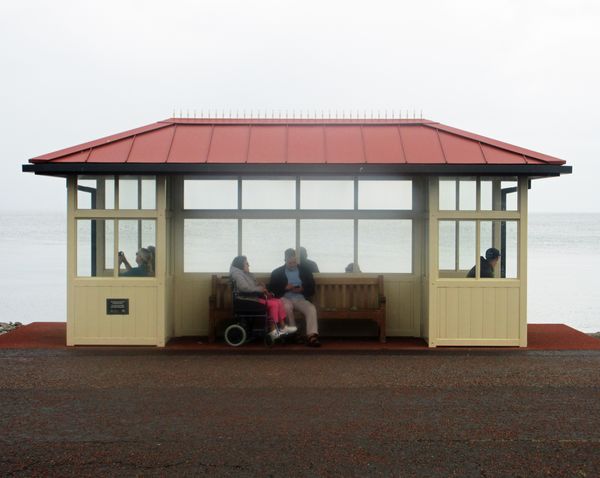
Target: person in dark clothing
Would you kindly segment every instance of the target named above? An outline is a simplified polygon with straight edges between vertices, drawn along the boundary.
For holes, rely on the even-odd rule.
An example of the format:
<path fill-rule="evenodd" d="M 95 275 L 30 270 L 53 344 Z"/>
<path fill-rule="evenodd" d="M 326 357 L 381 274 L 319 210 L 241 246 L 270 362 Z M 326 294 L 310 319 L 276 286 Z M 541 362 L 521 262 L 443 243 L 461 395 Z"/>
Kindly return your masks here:
<path fill-rule="evenodd" d="M 316 262 L 309 259 L 308 260 L 307 252 L 306 248 L 302 247 L 299 248 L 300 256 L 300 264 L 311 271 L 313 273 L 318 273 L 320 272 L 318 266 Z"/>
<path fill-rule="evenodd" d="M 308 300 L 315 294 L 315 283 L 311 270 L 297 262 L 296 254 L 295 250 L 290 248 L 285 251 L 285 264 L 282 266 L 272 271 L 268 288 L 276 297 L 281 298 L 286 310 L 288 321 L 291 326 L 295 326 L 294 310 L 299 310 L 304 316 L 306 320 L 307 345 L 317 347 L 321 345 L 318 338 L 318 328 L 316 307 Z"/>
<path fill-rule="evenodd" d="M 500 255 L 499 249 L 494 248 L 490 248 L 486 250 L 485 257 L 481 256 L 480 259 L 480 278 L 494 278 L 494 268 L 498 262 Z M 468 272 L 467 277 L 470 278 L 474 278 L 476 274 L 476 266 L 472 266 L 474 267 Z"/>

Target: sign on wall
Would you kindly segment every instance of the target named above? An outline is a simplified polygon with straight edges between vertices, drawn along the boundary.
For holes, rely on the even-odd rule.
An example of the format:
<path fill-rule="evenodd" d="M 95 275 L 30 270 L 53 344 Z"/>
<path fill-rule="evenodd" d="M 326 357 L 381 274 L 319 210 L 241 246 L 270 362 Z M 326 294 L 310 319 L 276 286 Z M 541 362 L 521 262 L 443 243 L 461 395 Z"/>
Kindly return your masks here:
<path fill-rule="evenodd" d="M 129 315 L 129 299 L 125 298 L 107 298 L 106 309 L 106 315 Z"/>

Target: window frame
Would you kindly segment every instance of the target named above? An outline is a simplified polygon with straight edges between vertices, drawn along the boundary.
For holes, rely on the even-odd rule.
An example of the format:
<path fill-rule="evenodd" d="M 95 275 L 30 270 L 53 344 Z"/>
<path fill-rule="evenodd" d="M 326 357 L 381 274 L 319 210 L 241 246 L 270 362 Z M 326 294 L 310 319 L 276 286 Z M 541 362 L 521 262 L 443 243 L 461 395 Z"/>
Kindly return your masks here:
<path fill-rule="evenodd" d="M 458 253 L 455 253 L 455 270 L 440 269 L 440 258 L 439 254 L 440 242 L 439 228 L 442 221 L 475 221 L 476 237 L 474 247 L 476 273 L 474 279 L 486 281 L 519 281 L 523 279 L 521 265 L 524 253 L 522 249 L 524 247 L 522 229 L 524 222 L 526 223 L 526 212 L 522 207 L 526 204 L 521 197 L 522 193 L 526 195 L 524 188 L 527 178 L 483 175 L 476 176 L 442 176 L 432 177 L 430 184 L 435 194 L 431 196 L 432 204 L 432 218 L 431 227 L 436 227 L 436 260 L 432 272 L 437 280 L 462 281 L 473 281 L 473 278 L 461 277 L 442 277 L 440 272 L 464 272 L 458 268 Z M 488 221 L 514 221 L 517 227 L 516 232 L 517 247 L 516 272 L 516 277 L 505 278 L 501 277 L 487 278 L 482 278 L 480 269 L 481 223 Z M 460 180 L 476 180 L 476 210 L 440 210 L 439 181 L 453 179 L 458 186 Z M 517 208 L 513 210 L 497 210 L 481 209 L 481 182 L 490 180 L 495 179 L 502 181 L 516 181 L 516 188 L 511 187 L 507 189 L 516 189 L 517 195 Z M 455 247 L 457 252 L 460 246 L 457 236 Z M 458 189 L 457 185 L 456 205 L 458 209 Z M 458 236 L 458 225 L 456 229 Z"/>
<path fill-rule="evenodd" d="M 142 277 L 125 277 L 119 276 L 118 254 L 119 228 L 119 221 L 128 220 L 138 220 L 140 229 L 143 221 L 149 220 L 154 221 L 155 241 L 154 247 L 157 255 L 161 253 L 158 247 L 159 224 L 160 220 L 159 207 L 159 194 L 164 194 L 165 178 L 162 176 L 146 174 L 136 175 L 98 174 L 96 175 L 74 175 L 68 179 L 68 189 L 72 194 L 69 199 L 69 220 L 73 222 L 73 256 L 72 277 L 78 281 L 88 281 L 93 280 L 108 281 L 112 280 L 127 281 L 141 280 L 146 281 L 154 281 L 158 280 L 159 271 L 155 269 L 154 276 Z M 79 240 L 77 223 L 81 220 L 114 220 L 113 249 L 113 273 L 109 276 L 78 276 L 78 258 Z M 79 188 L 78 179 L 83 176 L 88 176 L 95 179 L 101 178 L 114 180 L 114 209 L 78 209 L 78 198 Z M 154 209 L 119 209 L 119 178 L 138 178 L 138 204 L 141 208 L 142 202 L 141 196 L 142 192 L 141 185 L 142 179 L 153 179 L 155 190 L 154 194 L 155 200 Z M 128 257 L 130 264 L 135 258 Z M 155 256 L 155 264 L 160 263 Z M 140 247 L 148 246 L 141 243 Z"/>
<path fill-rule="evenodd" d="M 414 222 L 424 219 L 424 211 L 426 187 L 416 187 L 416 184 L 425 185 L 423 181 L 414 176 L 408 175 L 374 175 L 366 176 L 336 175 L 265 175 L 249 176 L 217 175 L 210 178 L 230 180 L 234 179 L 238 181 L 238 207 L 234 209 L 184 209 L 183 204 L 179 212 L 182 224 L 187 219 L 238 219 L 238 255 L 243 254 L 243 230 L 242 221 L 246 219 L 290 219 L 295 220 L 296 226 L 295 231 L 296 237 L 295 244 L 290 244 L 290 247 L 300 248 L 301 220 L 318 219 L 348 219 L 353 220 L 353 262 L 361 263 L 358 254 L 358 221 L 366 219 L 406 219 L 412 221 L 411 226 L 412 233 L 411 250 L 412 263 L 410 273 L 403 272 L 385 273 L 390 274 L 415 275 L 420 268 L 416 266 L 416 260 L 414 250 L 417 240 L 418 228 Z M 358 192 L 359 182 L 364 180 L 389 180 L 410 181 L 412 194 L 412 209 L 358 209 Z M 242 207 L 243 201 L 243 181 L 252 179 L 267 180 L 294 180 L 296 189 L 295 200 L 295 207 L 288 209 L 246 209 Z M 353 207 L 349 209 L 301 209 L 301 182 L 306 180 L 313 181 L 330 181 L 334 180 L 353 181 Z M 206 177 L 195 175 L 182 175 L 181 180 L 181 190 L 183 195 L 186 180 L 198 180 Z M 183 272 L 183 263 L 185 259 L 182 254 L 178 269 L 181 274 L 208 274 L 204 272 Z"/>

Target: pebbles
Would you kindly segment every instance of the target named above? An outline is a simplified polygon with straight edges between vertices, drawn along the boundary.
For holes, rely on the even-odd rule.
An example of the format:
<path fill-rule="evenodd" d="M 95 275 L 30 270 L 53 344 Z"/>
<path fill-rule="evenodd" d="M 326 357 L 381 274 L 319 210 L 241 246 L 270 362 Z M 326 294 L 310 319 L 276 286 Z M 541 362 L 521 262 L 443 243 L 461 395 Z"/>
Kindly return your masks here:
<path fill-rule="evenodd" d="M 7 322 L 9 323 L 4 322 L 0 322 L 0 335 L 11 331 L 23 325 L 19 322 Z"/>

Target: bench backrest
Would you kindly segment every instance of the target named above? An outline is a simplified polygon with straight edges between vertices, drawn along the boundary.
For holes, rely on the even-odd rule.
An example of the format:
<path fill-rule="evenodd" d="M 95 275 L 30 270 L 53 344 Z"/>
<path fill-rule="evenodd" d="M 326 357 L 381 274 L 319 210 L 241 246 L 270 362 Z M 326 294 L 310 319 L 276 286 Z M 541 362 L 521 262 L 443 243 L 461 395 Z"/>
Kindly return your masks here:
<path fill-rule="evenodd" d="M 312 301 L 318 308 L 323 309 L 333 308 L 336 309 L 376 309 L 380 307 L 384 295 L 383 284 L 383 276 L 361 274 L 350 276 L 324 276 L 315 278 L 316 288 L 315 296 Z"/>
<path fill-rule="evenodd" d="M 383 275 L 358 274 L 344 275 L 315 275 L 316 292 L 312 302 L 320 309 L 327 309 L 331 308 L 340 309 L 376 309 L 380 307 L 384 298 Z M 232 296 L 229 276 L 212 275 L 212 298 L 215 309 L 232 309 Z M 255 274 L 256 279 L 260 282 L 268 283 L 270 274 Z"/>

